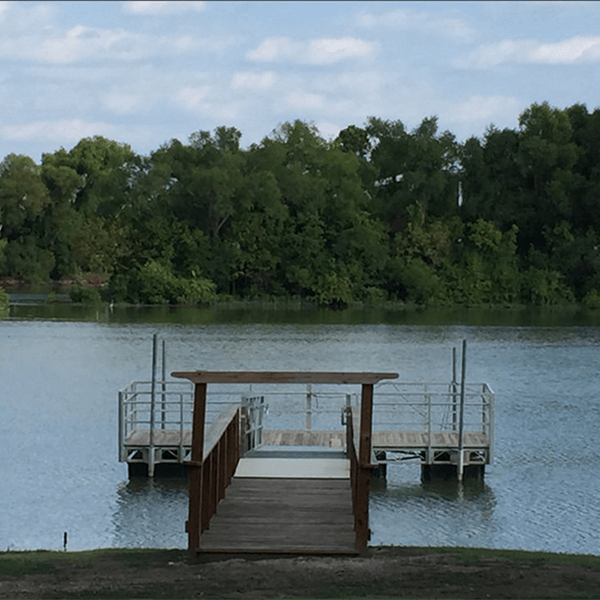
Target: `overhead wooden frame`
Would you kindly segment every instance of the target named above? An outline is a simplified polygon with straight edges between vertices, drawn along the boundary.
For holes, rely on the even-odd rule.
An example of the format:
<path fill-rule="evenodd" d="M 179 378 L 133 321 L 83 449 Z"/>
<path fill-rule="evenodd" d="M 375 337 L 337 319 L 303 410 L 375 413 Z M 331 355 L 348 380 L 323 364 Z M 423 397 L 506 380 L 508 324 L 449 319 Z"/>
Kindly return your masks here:
<path fill-rule="evenodd" d="M 350 372 L 276 371 L 205 371 L 199 370 L 188 372 L 173 372 L 171 376 L 179 378 L 186 378 L 195 383 L 235 384 L 239 383 L 288 384 L 374 384 L 384 379 L 394 379 L 398 377 L 397 373 Z"/>

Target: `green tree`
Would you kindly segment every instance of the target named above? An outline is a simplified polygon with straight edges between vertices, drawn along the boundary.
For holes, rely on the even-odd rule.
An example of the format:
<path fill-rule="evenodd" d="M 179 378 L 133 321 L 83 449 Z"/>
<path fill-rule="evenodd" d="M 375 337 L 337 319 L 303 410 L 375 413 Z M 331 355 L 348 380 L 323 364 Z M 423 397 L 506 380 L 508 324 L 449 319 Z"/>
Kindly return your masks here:
<path fill-rule="evenodd" d="M 572 208 L 571 196 L 573 181 L 572 170 L 577 160 L 577 146 L 572 140 L 572 130 L 567 112 L 551 107 L 545 102 L 539 105 L 534 104 L 524 111 L 519 118 L 520 138 L 518 157 L 519 165 L 524 178 L 526 191 L 522 196 L 519 208 L 517 224 L 519 228 L 522 247 L 527 247 L 531 244 L 544 249 L 543 229 L 548 226 L 552 227 L 563 219 L 569 221 L 572 217 Z"/>
<path fill-rule="evenodd" d="M 29 157 L 20 155 L 10 154 L 0 164 L 0 208 L 1 228 L 0 233 L 5 246 L 3 256 L 4 257 L 2 273 L 26 280 L 39 281 L 47 280 L 54 265 L 54 258 L 51 252 L 45 247 L 41 223 L 44 212 L 50 201 L 48 191 L 42 180 L 40 167 Z"/>
<path fill-rule="evenodd" d="M 123 250 L 123 228 L 119 222 L 122 211 L 128 207 L 131 184 L 141 159 L 133 153 L 129 146 L 97 136 L 83 139 L 70 152 L 63 149 L 51 154 L 44 154 L 42 160 L 43 178 L 51 196 L 51 204 L 45 218 L 46 245 L 53 251 L 56 261 L 52 277 L 58 278 L 64 275 L 76 276 L 89 271 L 110 276 L 115 267 L 116 258 Z"/>
<path fill-rule="evenodd" d="M 280 241 L 280 277 L 288 294 L 317 298 L 322 296 L 323 291 L 332 289 L 332 282 L 348 282 L 352 299 L 360 298 L 368 287 L 376 285 L 386 257 L 386 244 L 384 230 L 379 221 L 368 211 L 370 199 L 363 188 L 360 173 L 360 159 L 356 154 L 342 150 L 338 142 L 326 143 L 315 127 L 300 121 L 284 124 L 254 150 L 264 166 L 274 174 L 287 214 Z M 348 294 L 344 293 L 344 302 L 348 302 Z"/>
<path fill-rule="evenodd" d="M 7 240 L 18 238 L 25 230 L 31 231 L 35 220 L 39 219 L 50 200 L 47 188 L 42 180 L 40 167 L 28 156 L 9 154 L 0 164 L 0 217 L 2 218 L 3 234 Z"/>
<path fill-rule="evenodd" d="M 459 147 L 452 134 L 448 132 L 438 133 L 437 118 L 432 117 L 423 120 L 421 124 L 410 133 L 406 131 L 402 123 L 398 121 L 393 122 L 370 118 L 366 130 L 370 137 L 372 149 L 371 162 L 378 174 L 374 192 L 380 216 L 387 223 L 392 234 L 402 230 L 408 221 L 408 207 L 418 202 L 425 210 L 426 214 L 436 217 L 446 216 L 456 213 L 458 196 L 458 169 Z"/>

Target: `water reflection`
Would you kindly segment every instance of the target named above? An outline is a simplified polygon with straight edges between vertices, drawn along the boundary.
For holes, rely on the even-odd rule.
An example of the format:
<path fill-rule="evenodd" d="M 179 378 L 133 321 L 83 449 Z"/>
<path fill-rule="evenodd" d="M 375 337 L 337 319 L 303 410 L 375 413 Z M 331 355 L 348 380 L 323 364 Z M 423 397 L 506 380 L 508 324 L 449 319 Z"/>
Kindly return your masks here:
<path fill-rule="evenodd" d="M 187 546 L 187 536 L 185 532 L 185 524 L 188 514 L 188 499 L 189 481 L 185 478 L 152 479 L 144 477 L 136 477 L 118 486 L 116 508 L 113 518 L 114 532 L 113 547 L 145 547 L 182 548 Z"/>
<path fill-rule="evenodd" d="M 378 306 L 357 306 L 341 311 L 334 311 L 309 304 L 283 303 L 279 304 L 259 303 L 219 304 L 208 307 L 145 306 L 74 305 L 59 303 L 39 303 L 35 304 L 12 302 L 9 308 L 9 318 L 84 321 L 121 324 L 142 323 L 191 325 L 206 324 L 250 324 L 254 323 L 291 324 L 387 324 L 417 326 L 538 327 L 587 327 L 600 325 L 600 312 L 577 307 L 557 309 L 550 307 L 478 308 L 457 307 L 407 308 L 400 305 Z"/>
<path fill-rule="evenodd" d="M 462 483 L 452 479 L 442 480 L 420 481 L 418 471 L 405 466 L 388 468 L 388 481 L 384 487 L 379 481 L 372 489 L 370 519 L 373 532 L 371 544 L 430 546 L 484 546 L 493 547 L 497 528 L 495 510 L 497 502 L 492 488 L 483 481 L 476 479 L 467 479 Z"/>

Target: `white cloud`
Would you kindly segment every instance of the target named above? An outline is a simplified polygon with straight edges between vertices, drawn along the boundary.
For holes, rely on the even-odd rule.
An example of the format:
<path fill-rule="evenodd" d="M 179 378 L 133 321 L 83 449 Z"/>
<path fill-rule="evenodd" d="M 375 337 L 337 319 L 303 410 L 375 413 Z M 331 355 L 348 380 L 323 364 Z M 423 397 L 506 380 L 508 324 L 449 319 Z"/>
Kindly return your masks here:
<path fill-rule="evenodd" d="M 311 41 L 308 47 L 307 62 L 314 64 L 332 64 L 350 58 L 359 58 L 373 55 L 375 53 L 376 45 L 357 38 L 346 37 L 344 38 L 329 38 L 319 39 Z"/>
<path fill-rule="evenodd" d="M 175 102 L 187 110 L 196 110 L 202 107 L 209 95 L 211 88 L 207 85 L 200 85 L 198 86 L 181 88 L 174 96 Z"/>
<path fill-rule="evenodd" d="M 265 62 L 292 59 L 302 51 L 302 45 L 285 37 L 271 37 L 262 41 L 257 48 L 247 53 L 247 58 L 254 61 Z"/>
<path fill-rule="evenodd" d="M 340 131 L 347 126 L 346 124 L 342 127 L 329 121 L 323 120 L 319 120 L 315 124 L 321 135 L 324 139 L 329 140 L 335 139 L 339 134 Z"/>
<path fill-rule="evenodd" d="M 287 61 L 299 63 L 320 65 L 336 63 L 347 59 L 365 57 L 373 55 L 377 48 L 376 44 L 352 37 L 315 39 L 308 42 L 297 42 L 285 37 L 272 37 L 264 40 L 254 49 L 247 53 L 247 58 L 254 61 L 263 62 Z"/>
<path fill-rule="evenodd" d="M 357 17 L 359 25 L 369 29 L 379 29 L 384 28 L 396 30 L 425 32 L 437 36 L 464 41 L 470 41 L 474 35 L 473 30 L 464 20 L 452 17 L 438 15 L 433 12 L 415 11 L 403 9 L 400 9 L 379 14 L 363 13 Z"/>
<path fill-rule="evenodd" d="M 266 90 L 271 88 L 276 81 L 276 77 L 274 73 L 270 71 L 264 72 L 239 72 L 234 74 L 232 78 L 231 85 L 233 89 Z"/>
<path fill-rule="evenodd" d="M 7 125 L 2 128 L 2 135 L 8 139 L 17 141 L 34 140 L 44 139 L 53 142 L 78 142 L 80 139 L 97 135 L 113 136 L 118 133 L 118 128 L 107 123 L 99 122 L 88 122 L 81 119 L 64 119 L 55 121 L 37 121 L 21 125 Z"/>
<path fill-rule="evenodd" d="M 133 58 L 139 56 L 139 39 L 136 35 L 120 30 L 100 30 L 88 27 L 77 25 L 63 35 L 43 42 L 37 54 L 37 58 L 44 59 L 49 62 L 56 63 L 72 63 L 85 58 L 95 57 L 109 53 L 116 54 L 123 58 Z"/>
<path fill-rule="evenodd" d="M 489 96 L 475 95 L 467 100 L 458 104 L 449 111 L 448 115 L 451 120 L 459 122 L 483 122 L 488 123 L 496 120 L 504 122 L 509 117 L 516 115 L 522 110 L 522 106 L 516 98 L 499 95 Z"/>
<path fill-rule="evenodd" d="M 206 7 L 206 3 L 201 1 L 178 1 L 174 0 L 166 1 L 160 1 L 156 0 L 148 1 L 143 1 L 128 1 L 123 3 L 123 7 L 124 11 L 132 14 L 143 15 L 158 15 L 173 14 L 192 11 L 194 12 L 203 11 Z"/>
<path fill-rule="evenodd" d="M 121 92 L 117 91 L 114 91 L 107 94 L 103 102 L 107 109 L 117 114 L 134 114 L 147 107 L 148 103 L 148 99 L 146 95 L 142 95 L 134 93 Z"/>
<path fill-rule="evenodd" d="M 596 62 L 600 60 L 600 36 L 577 36 L 566 40 L 552 44 L 540 44 L 535 50 L 532 57 L 532 62 L 550 63 L 559 64 L 582 62 Z"/>
<path fill-rule="evenodd" d="M 102 60 L 134 61 L 151 57 L 188 53 L 201 49 L 212 50 L 210 42 L 197 40 L 187 35 L 169 37 L 138 34 L 118 29 L 100 29 L 81 25 L 77 25 L 64 32 L 57 32 L 51 28 L 34 33 L 0 40 L 0 57 L 24 59 L 56 64 L 71 64 L 91 60 L 95 62 Z"/>
<path fill-rule="evenodd" d="M 221 82 L 214 83 L 212 80 L 210 84 L 204 84 L 200 83 L 194 86 L 184 86 L 177 90 L 173 96 L 169 99 L 170 103 L 192 115 L 199 115 L 212 121 L 230 121 L 238 116 L 239 110 L 239 106 L 236 101 Z"/>
<path fill-rule="evenodd" d="M 0 22 L 2 21 L 10 6 L 10 2 L 9 2 L 5 0 L 1 0 L 0 3 Z"/>
<path fill-rule="evenodd" d="M 323 107 L 325 102 L 323 96 L 316 94 L 299 90 L 287 94 L 285 100 L 289 107 L 302 110 L 309 109 L 318 109 Z"/>
<path fill-rule="evenodd" d="M 507 63 L 542 64 L 551 64 L 558 65 L 595 62 L 600 61 L 600 36 L 576 36 L 556 43 L 543 43 L 532 40 L 505 40 L 499 43 L 481 46 L 461 61 L 460 66 L 484 68 Z"/>

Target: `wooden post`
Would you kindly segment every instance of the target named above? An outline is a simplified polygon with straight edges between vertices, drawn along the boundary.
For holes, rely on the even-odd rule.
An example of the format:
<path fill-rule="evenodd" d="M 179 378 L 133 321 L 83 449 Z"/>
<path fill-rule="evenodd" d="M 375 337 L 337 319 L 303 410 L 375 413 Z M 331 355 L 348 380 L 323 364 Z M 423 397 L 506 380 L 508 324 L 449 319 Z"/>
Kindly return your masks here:
<path fill-rule="evenodd" d="M 190 487 L 189 510 L 187 527 L 188 537 L 188 550 L 194 551 L 199 547 L 201 530 L 202 486 L 202 472 L 206 403 L 206 397 L 207 383 L 196 383 L 194 397 L 193 428 L 193 433 L 191 459 L 189 463 L 190 471 Z"/>
<path fill-rule="evenodd" d="M 369 522 L 369 493 L 371 473 L 371 452 L 373 397 L 373 384 L 362 384 L 359 448 L 356 518 L 357 529 L 355 533 L 356 537 L 356 549 L 363 554 L 366 550 L 367 544 L 370 537 Z"/>

